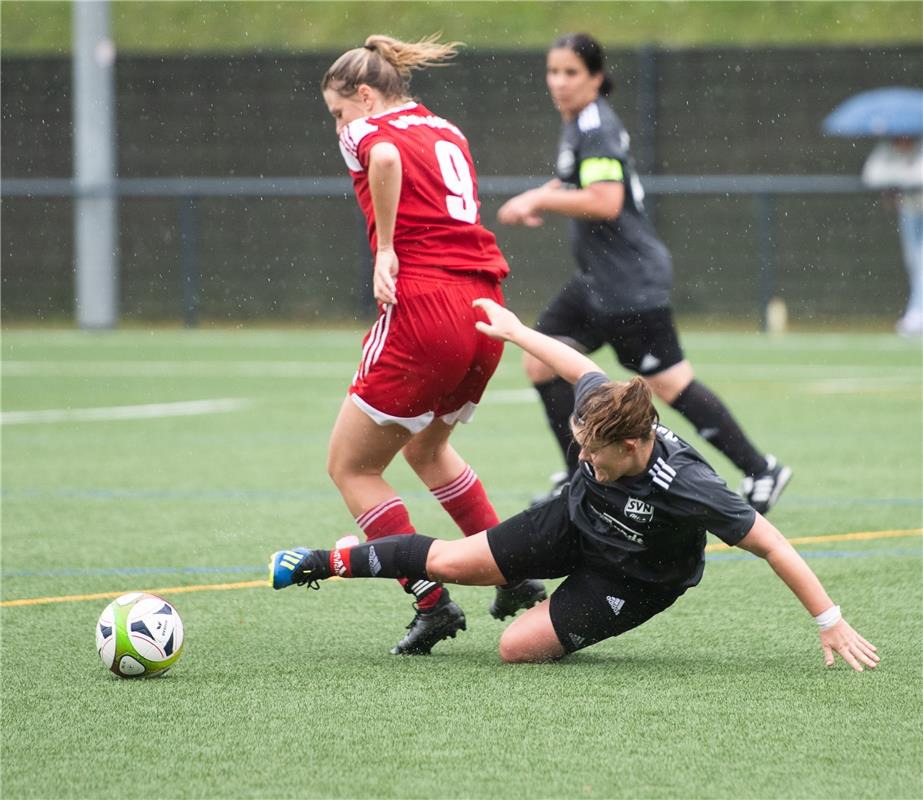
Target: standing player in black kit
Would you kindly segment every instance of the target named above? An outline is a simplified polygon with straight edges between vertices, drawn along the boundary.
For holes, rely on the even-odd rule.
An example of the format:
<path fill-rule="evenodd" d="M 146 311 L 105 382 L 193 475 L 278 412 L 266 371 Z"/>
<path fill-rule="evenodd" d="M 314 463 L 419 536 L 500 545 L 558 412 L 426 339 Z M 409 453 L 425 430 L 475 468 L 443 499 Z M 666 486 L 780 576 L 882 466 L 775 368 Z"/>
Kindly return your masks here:
<path fill-rule="evenodd" d="M 702 437 L 728 457 L 745 475 L 739 492 L 759 513 L 767 513 L 790 480 L 791 470 L 753 446 L 721 399 L 697 380 L 681 349 L 670 306 L 672 275 L 671 257 L 643 211 L 644 193 L 629 153 L 629 135 L 605 98 L 612 86 L 600 44 L 586 34 L 568 34 L 555 41 L 547 56 L 547 86 L 563 121 L 554 180 L 510 199 L 497 213 L 500 223 L 540 226 L 547 211 L 572 218 L 573 246 L 578 269 L 541 315 L 535 328 L 588 354 L 609 343 L 624 367 L 642 376 L 657 396 L 688 419 Z M 534 356 L 524 355 L 525 371 L 540 395 L 551 428 L 565 457 L 568 477 L 578 466 L 568 423 L 574 400 L 572 386 Z"/>
<path fill-rule="evenodd" d="M 706 531 L 765 560 L 817 622 L 826 665 L 833 666 L 835 652 L 857 671 L 878 664 L 876 648 L 850 627 L 809 566 L 779 531 L 730 489 L 695 450 L 659 423 L 647 383 L 638 376 L 628 382 L 611 382 L 590 359 L 561 342 L 530 329 L 500 305 L 486 298 L 474 301 L 490 320 L 475 323 L 481 333 L 518 345 L 575 385 L 576 403 L 571 425 L 580 453 L 579 467 L 560 494 L 483 532 L 461 540 L 447 541 L 414 534 L 382 538 L 359 546 L 328 551 L 294 548 L 272 556 L 271 585 L 276 589 L 316 582 L 336 575 L 343 578 L 386 577 L 480 585 L 502 585 L 530 578 L 566 578 L 548 599 L 529 609 L 503 632 L 499 646 L 501 659 L 508 662 L 549 661 L 628 631 L 668 608 L 703 576 Z"/>

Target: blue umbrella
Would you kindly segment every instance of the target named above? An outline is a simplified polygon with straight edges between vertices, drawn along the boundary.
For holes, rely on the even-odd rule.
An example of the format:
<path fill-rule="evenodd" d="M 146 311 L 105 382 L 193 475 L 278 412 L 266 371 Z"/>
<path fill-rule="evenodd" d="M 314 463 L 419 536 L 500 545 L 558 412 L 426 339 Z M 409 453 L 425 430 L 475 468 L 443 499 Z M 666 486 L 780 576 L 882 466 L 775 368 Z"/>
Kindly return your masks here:
<path fill-rule="evenodd" d="M 841 103 L 824 119 L 822 129 L 825 134 L 848 137 L 886 137 L 907 136 L 912 137 L 923 136 L 923 90 L 908 88 L 881 88 L 860 93 Z"/>

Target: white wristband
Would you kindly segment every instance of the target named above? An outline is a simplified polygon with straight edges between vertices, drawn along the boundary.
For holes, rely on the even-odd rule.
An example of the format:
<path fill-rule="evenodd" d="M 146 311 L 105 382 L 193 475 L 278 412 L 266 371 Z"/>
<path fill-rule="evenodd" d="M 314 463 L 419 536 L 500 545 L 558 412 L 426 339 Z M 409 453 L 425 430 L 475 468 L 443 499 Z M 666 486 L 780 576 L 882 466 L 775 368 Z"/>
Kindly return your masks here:
<path fill-rule="evenodd" d="M 827 630 L 835 625 L 842 619 L 841 610 L 838 605 L 835 605 L 814 617 L 821 631 Z"/>

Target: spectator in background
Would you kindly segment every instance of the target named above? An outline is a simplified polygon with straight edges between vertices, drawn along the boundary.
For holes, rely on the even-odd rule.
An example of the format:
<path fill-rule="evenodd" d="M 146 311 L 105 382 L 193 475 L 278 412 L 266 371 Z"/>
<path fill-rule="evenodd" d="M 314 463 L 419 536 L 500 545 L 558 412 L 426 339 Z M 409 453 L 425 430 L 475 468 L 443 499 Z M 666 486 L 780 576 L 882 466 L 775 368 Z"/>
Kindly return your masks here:
<path fill-rule="evenodd" d="M 456 423 L 469 421 L 501 357 L 503 344 L 477 334 L 473 323 L 484 315 L 471 307 L 472 299 L 485 295 L 502 304 L 501 282 L 510 271 L 492 233 L 481 225 L 475 172 L 466 137 L 455 125 L 410 98 L 411 71 L 439 64 L 455 56 L 458 45 L 437 42 L 435 36 L 413 44 L 374 34 L 361 47 L 347 51 L 326 71 L 321 86 L 367 227 L 374 259 L 373 290 L 381 312 L 364 340 L 361 361 L 334 425 L 329 446 L 328 471 L 367 539 L 415 532 L 405 504 L 381 474 L 399 452 L 466 536 L 497 524 L 498 518 L 477 475 L 448 441 Z M 416 614 L 392 654 L 427 654 L 433 645 L 467 627 L 464 614 L 440 583 L 428 580 L 402 581 L 405 590 L 414 597 Z M 539 580 L 498 588 L 490 613 L 501 619 L 546 597 Z M 282 555 L 276 569 L 291 567 Z"/>
<path fill-rule="evenodd" d="M 905 336 L 923 336 L 923 138 L 898 137 L 879 142 L 866 161 L 862 173 L 862 181 L 869 187 L 893 192 L 898 211 L 899 229 L 904 261 L 908 276 L 910 293 L 906 309 L 895 327 L 898 333 Z"/>
<path fill-rule="evenodd" d="M 774 504 L 791 477 L 791 469 L 756 448 L 719 397 L 696 379 L 691 365 L 682 352 L 671 309 L 672 264 L 670 254 L 657 235 L 643 208 L 644 193 L 629 151 L 629 135 L 606 99 L 612 87 L 600 44 L 588 34 L 567 34 L 554 42 L 547 56 L 546 83 L 563 122 L 556 164 L 556 177 L 546 184 L 512 198 L 498 210 L 499 222 L 536 227 L 548 211 L 571 218 L 577 270 L 541 315 L 535 328 L 588 354 L 610 344 L 622 366 L 644 377 L 656 395 L 689 420 L 705 440 L 722 452 L 745 475 L 739 492 L 751 506 L 764 515 Z M 574 403 L 573 387 L 544 363 L 527 353 L 524 366 L 544 405 L 548 421 L 562 451 L 570 476 L 578 465 L 568 422 Z"/>

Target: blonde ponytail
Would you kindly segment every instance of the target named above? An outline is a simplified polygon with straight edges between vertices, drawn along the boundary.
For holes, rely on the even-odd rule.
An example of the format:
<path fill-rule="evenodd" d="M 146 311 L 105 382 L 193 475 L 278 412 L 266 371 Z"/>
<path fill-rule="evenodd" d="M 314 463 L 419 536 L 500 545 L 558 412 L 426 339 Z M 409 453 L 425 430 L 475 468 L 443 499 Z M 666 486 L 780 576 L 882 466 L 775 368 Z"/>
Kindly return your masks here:
<path fill-rule="evenodd" d="M 449 66 L 445 62 L 455 57 L 462 42 L 438 43 L 439 34 L 434 34 L 414 43 L 407 43 L 385 35 L 372 35 L 367 38 L 364 47 L 380 55 L 393 66 L 405 81 L 410 80 L 412 70 L 435 66 Z"/>
<path fill-rule="evenodd" d="M 325 74 L 321 82 L 321 90 L 330 89 L 345 97 L 353 96 L 360 84 L 365 84 L 377 90 L 390 99 L 409 97 L 409 87 L 412 71 L 435 66 L 447 66 L 446 62 L 457 55 L 461 42 L 438 43 L 439 34 L 434 34 L 417 42 L 408 43 L 385 35 L 372 35 L 367 38 L 363 47 L 350 50 L 338 58 Z"/>

